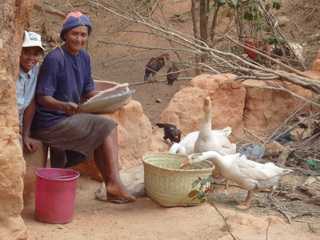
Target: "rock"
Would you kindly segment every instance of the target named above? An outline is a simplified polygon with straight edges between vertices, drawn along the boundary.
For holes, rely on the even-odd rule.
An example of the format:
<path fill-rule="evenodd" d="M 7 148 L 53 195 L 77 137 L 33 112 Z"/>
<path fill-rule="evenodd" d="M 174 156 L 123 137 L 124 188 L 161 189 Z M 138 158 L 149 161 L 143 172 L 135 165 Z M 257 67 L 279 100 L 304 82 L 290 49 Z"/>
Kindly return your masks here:
<path fill-rule="evenodd" d="M 209 95 L 213 104 L 213 128 L 223 128 L 227 126 L 231 126 L 233 130 L 231 140 L 244 136 L 244 128 L 249 129 L 257 135 L 261 136 L 265 134 L 269 134 L 279 126 L 296 108 L 302 101 L 285 92 L 276 90 L 266 89 L 266 84 L 262 81 L 248 80 L 242 83 L 234 81 L 236 76 L 232 74 L 215 74 L 217 75 L 202 74 L 191 80 L 191 86 L 184 88 L 177 92 L 171 100 L 167 108 L 160 114 L 160 122 L 167 122 L 175 124 L 185 134 L 199 129 L 201 120 L 203 116 L 202 103 L 204 98 Z M 298 94 L 307 98 L 312 96 L 311 92 L 300 87 L 287 83 L 286 87 Z"/>
<path fill-rule="evenodd" d="M 212 101 L 213 123 L 213 128 L 223 128 L 228 126 L 232 127 L 234 135 L 241 135 L 242 133 L 243 114 L 246 90 L 240 83 L 233 81 L 236 75 L 228 74 L 221 74 L 215 75 L 203 74 L 194 78 L 191 82 L 192 87 L 187 87 L 177 92 L 171 100 L 168 106 L 161 114 L 160 121 L 173 123 L 182 131 L 184 135 L 194 130 L 198 130 L 200 126 L 200 122 L 203 117 L 203 112 L 202 107 L 204 98 L 209 95 Z M 229 96 L 238 96 L 233 98 Z"/>
<path fill-rule="evenodd" d="M 264 88 L 267 86 L 265 82 L 252 80 L 248 80 L 243 83 L 246 90 L 246 102 L 245 106 L 243 119 L 243 123 L 246 128 L 251 130 L 259 136 L 266 134 L 268 134 L 278 127 L 297 107 L 301 105 L 303 101 L 300 100 L 286 92 L 278 90 Z M 291 84 L 287 83 L 285 87 L 299 95 L 308 98 L 312 96 L 311 92 L 298 86 Z"/>
<path fill-rule="evenodd" d="M 168 143 L 164 141 L 163 136 L 164 136 L 163 129 L 158 128 L 154 128 L 152 134 L 152 141 L 150 146 L 149 151 L 156 152 L 168 152 L 169 148 L 169 147 Z"/>
<path fill-rule="evenodd" d="M 144 153 L 150 150 L 152 139 L 152 129 L 151 124 L 149 120 L 145 115 L 142 108 L 141 104 L 137 101 L 131 100 L 128 104 L 124 106 L 115 112 L 110 114 L 104 114 L 104 116 L 111 118 L 118 123 L 118 133 L 119 153 L 119 157 L 120 165 L 122 169 L 126 169 L 141 164 L 141 160 Z M 82 173 L 88 175 L 97 180 L 102 181 L 102 177 L 101 177 L 99 172 L 95 165 L 93 158 L 92 159 L 74 167 Z"/>
<path fill-rule="evenodd" d="M 171 123 L 177 126 L 181 130 L 184 135 L 190 132 L 199 127 L 199 122 L 202 117 L 202 102 L 206 95 L 206 91 L 199 88 L 191 87 L 187 87 L 177 92 L 171 100 L 167 108 L 161 113 L 159 122 L 164 122 Z"/>
<path fill-rule="evenodd" d="M 1 43 L 0 50 L 0 109 L 0 146 L 1 150 L 0 157 L 0 227 L 0 239 L 11 240 L 23 240 L 27 239 L 27 232 L 26 227 L 21 216 L 21 212 L 23 208 L 23 176 L 25 169 L 25 163 L 22 156 L 21 146 L 19 142 L 18 127 L 18 120 L 16 104 L 16 93 L 15 82 L 18 77 L 19 63 L 19 59 L 22 41 L 24 27 L 24 23 L 28 22 L 29 15 L 32 11 L 33 0 L 18 1 L 8 0 L 4 0 L 0 2 L 0 6 L 2 13 L 0 16 L 1 27 L 0 32 Z"/>

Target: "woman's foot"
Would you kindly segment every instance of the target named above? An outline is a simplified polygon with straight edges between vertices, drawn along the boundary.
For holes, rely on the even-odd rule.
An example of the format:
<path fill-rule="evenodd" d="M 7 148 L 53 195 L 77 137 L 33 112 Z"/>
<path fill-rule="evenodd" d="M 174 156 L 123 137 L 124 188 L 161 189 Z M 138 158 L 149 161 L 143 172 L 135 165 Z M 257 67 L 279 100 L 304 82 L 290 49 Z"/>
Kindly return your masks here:
<path fill-rule="evenodd" d="M 107 201 L 115 203 L 125 203 L 134 202 L 136 199 L 133 195 L 129 193 L 121 183 L 108 183 L 107 185 L 107 189 L 106 193 L 107 197 Z"/>

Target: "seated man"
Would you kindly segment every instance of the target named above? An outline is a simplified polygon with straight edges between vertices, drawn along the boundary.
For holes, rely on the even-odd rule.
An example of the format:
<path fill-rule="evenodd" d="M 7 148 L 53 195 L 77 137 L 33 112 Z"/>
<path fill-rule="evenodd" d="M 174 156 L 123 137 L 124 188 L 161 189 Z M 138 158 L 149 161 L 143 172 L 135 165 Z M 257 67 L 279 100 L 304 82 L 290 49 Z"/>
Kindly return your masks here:
<path fill-rule="evenodd" d="M 41 36 L 39 34 L 32 32 L 24 32 L 24 38 L 20 59 L 20 68 L 19 77 L 16 83 L 16 93 L 17 105 L 19 117 L 19 126 L 23 144 L 24 150 L 31 152 L 35 152 L 38 147 L 38 142 L 30 137 L 30 130 L 31 124 L 35 111 L 35 102 L 34 98 L 36 87 L 39 68 L 38 62 L 40 58 L 44 51 L 41 40 Z"/>

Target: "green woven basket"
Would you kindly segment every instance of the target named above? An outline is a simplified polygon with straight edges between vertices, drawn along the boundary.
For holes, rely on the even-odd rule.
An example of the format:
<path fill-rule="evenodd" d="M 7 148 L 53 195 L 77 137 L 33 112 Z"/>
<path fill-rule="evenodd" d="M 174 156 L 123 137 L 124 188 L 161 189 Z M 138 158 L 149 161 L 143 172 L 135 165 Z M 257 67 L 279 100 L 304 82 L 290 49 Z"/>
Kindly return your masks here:
<path fill-rule="evenodd" d="M 144 180 L 146 193 L 150 198 L 162 206 L 168 207 L 181 206 L 191 206 L 200 204 L 200 200 L 190 198 L 188 195 L 192 188 L 192 183 L 199 177 L 206 177 L 210 175 L 212 171 L 212 168 L 200 169 L 178 169 L 181 163 L 187 156 L 165 153 L 150 153 L 143 156 L 144 172 Z"/>

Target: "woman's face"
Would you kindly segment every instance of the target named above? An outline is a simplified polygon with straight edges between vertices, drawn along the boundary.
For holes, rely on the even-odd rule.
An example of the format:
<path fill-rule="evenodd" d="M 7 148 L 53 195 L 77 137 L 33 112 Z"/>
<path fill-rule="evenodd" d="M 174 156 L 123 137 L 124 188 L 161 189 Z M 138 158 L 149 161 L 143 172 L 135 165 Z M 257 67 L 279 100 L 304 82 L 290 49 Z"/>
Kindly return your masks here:
<path fill-rule="evenodd" d="M 74 28 L 65 33 L 64 38 L 65 36 L 66 44 L 66 45 L 69 51 L 74 54 L 79 52 L 81 48 L 83 48 L 84 47 L 88 37 L 88 28 L 85 26 L 81 26 Z"/>
<path fill-rule="evenodd" d="M 20 58 L 20 65 L 22 69 L 26 72 L 29 72 L 35 64 L 37 64 L 41 55 L 42 51 L 39 47 L 24 47 L 26 48 L 22 48 L 22 50 Z"/>

